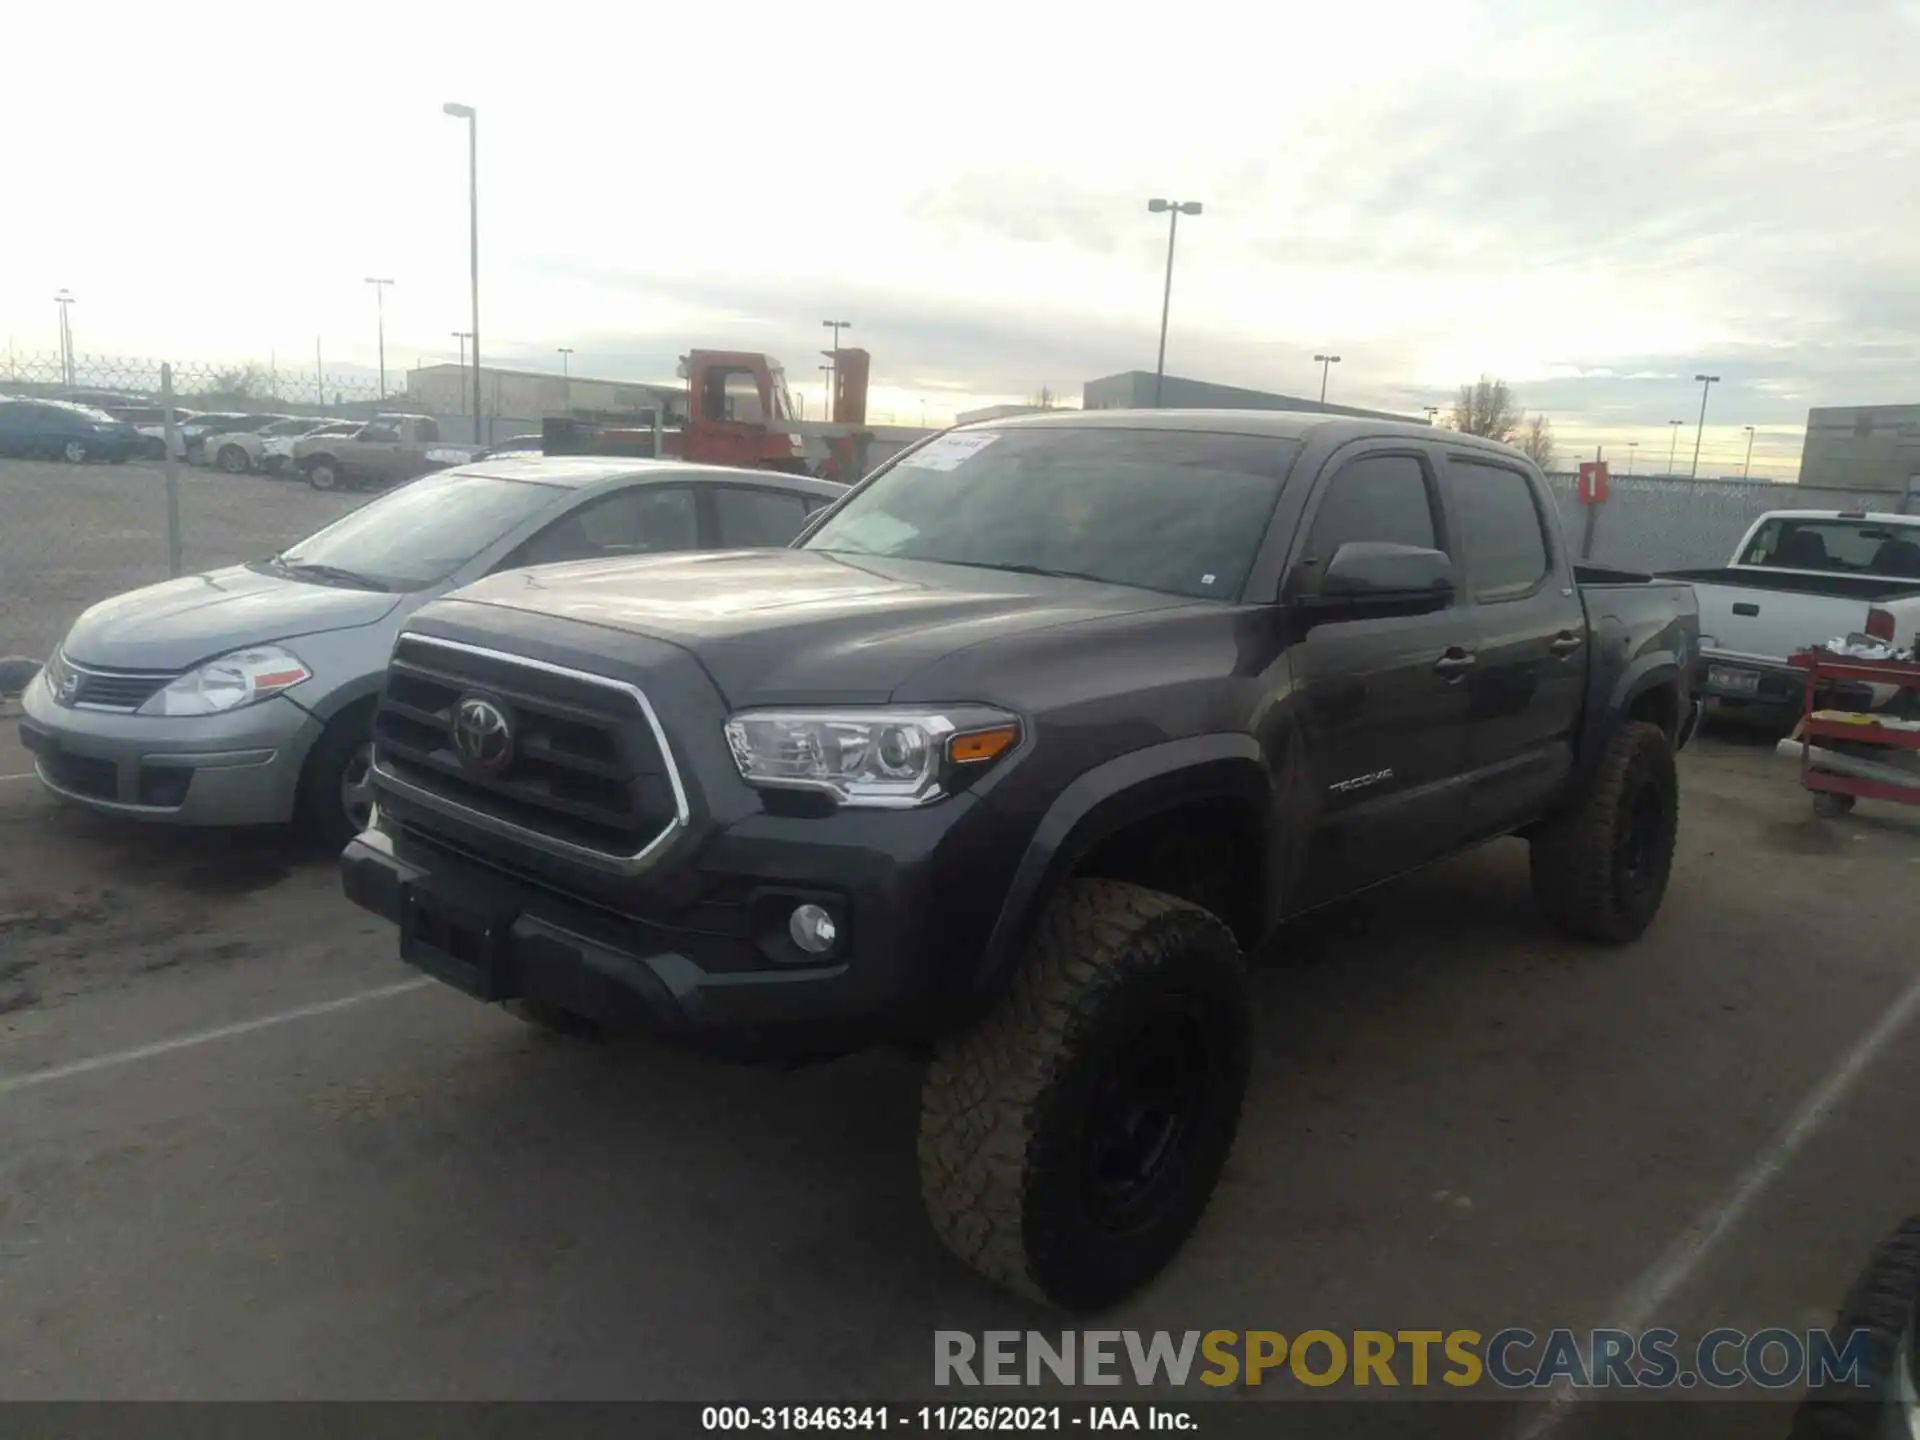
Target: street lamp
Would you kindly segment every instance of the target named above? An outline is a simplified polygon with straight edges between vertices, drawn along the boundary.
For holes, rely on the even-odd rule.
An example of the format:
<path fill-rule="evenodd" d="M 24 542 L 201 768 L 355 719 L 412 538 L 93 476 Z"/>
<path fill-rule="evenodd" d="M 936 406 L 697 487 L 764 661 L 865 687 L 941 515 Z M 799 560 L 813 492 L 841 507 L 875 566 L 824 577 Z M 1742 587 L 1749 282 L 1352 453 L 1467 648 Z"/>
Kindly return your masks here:
<path fill-rule="evenodd" d="M 478 311 L 479 304 L 478 219 L 477 196 L 477 113 L 473 107 L 455 102 L 443 103 L 443 114 L 467 121 L 469 129 L 470 230 L 471 328 L 468 334 L 472 342 L 474 439 L 478 444 L 482 437 L 481 402 L 481 368 Z"/>
<path fill-rule="evenodd" d="M 1636 439 L 1627 442 L 1629 450 L 1629 462 L 1628 475 L 1631 476 L 1634 472 L 1635 463 L 1637 448 L 1639 443 Z"/>
<path fill-rule="evenodd" d="M 1691 476 L 1696 478 L 1708 396 L 1711 384 L 1719 381 L 1721 377 L 1697 373 L 1694 379 L 1703 385 L 1702 399 L 1699 418 Z"/>
<path fill-rule="evenodd" d="M 376 287 L 379 366 L 379 394 L 384 401 L 387 394 L 386 375 L 384 361 L 384 289 L 396 282 L 389 278 L 366 277 L 365 283 Z"/>
<path fill-rule="evenodd" d="M 75 298 L 63 287 L 54 298 L 58 308 L 62 372 L 64 384 L 70 388 L 75 384 L 72 336 L 68 306 L 75 303 Z"/>
<path fill-rule="evenodd" d="M 1323 374 L 1320 395 L 1320 403 L 1325 403 L 1329 372 L 1331 363 L 1340 363 L 1342 357 L 1336 354 L 1316 354 L 1313 360 L 1322 364 Z"/>
<path fill-rule="evenodd" d="M 1755 427 L 1751 425 L 1744 426 L 1748 439 L 1745 461 L 1743 465 L 1742 479 L 1749 478 L 1752 452 L 1755 433 Z"/>
<path fill-rule="evenodd" d="M 1162 198 L 1152 198 L 1148 202 L 1149 213 L 1169 213 L 1169 235 L 1162 316 L 1155 376 L 1154 407 L 1158 408 L 1162 402 L 1164 363 L 1170 305 L 1170 297 L 1178 219 L 1181 214 L 1198 215 L 1204 211 L 1201 203 L 1175 201 Z"/>
<path fill-rule="evenodd" d="M 557 353 L 561 354 L 563 361 L 563 379 L 570 379 L 570 355 L 575 352 L 572 347 L 558 347 Z"/>
<path fill-rule="evenodd" d="M 1440 411 L 1440 407 L 1429 405 L 1422 407 L 1427 417 L 1428 423 L 1431 425 L 1437 423 L 1437 416 Z"/>
<path fill-rule="evenodd" d="M 1666 474 L 1671 477 L 1674 472 L 1674 465 L 1675 449 L 1677 442 L 1678 427 L 1685 423 L 1681 420 L 1675 419 L 1669 421 L 1670 431 L 1670 446 L 1669 465 Z"/>

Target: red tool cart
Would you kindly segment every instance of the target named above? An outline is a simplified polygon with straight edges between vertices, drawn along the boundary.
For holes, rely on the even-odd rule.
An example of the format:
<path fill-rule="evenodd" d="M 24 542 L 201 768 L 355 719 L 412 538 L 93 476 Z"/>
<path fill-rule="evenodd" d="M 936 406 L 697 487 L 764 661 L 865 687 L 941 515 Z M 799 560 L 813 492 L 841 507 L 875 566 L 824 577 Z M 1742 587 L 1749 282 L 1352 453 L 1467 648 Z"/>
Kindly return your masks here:
<path fill-rule="evenodd" d="M 1856 796 L 1908 804 L 1920 804 L 1920 774 L 1908 786 L 1886 780 L 1815 770 L 1810 749 L 1818 741 L 1840 741 L 1856 747 L 1883 747 L 1889 751 L 1920 750 L 1920 729 L 1899 728 L 1876 720 L 1843 720 L 1822 717 L 1817 694 L 1835 689 L 1837 682 L 1867 683 L 1920 692 L 1920 663 L 1904 659 L 1871 660 L 1813 649 L 1791 655 L 1789 663 L 1805 672 L 1805 707 L 1798 735 L 1802 742 L 1801 784 L 1813 793 L 1817 812 L 1837 815 L 1851 809 Z"/>

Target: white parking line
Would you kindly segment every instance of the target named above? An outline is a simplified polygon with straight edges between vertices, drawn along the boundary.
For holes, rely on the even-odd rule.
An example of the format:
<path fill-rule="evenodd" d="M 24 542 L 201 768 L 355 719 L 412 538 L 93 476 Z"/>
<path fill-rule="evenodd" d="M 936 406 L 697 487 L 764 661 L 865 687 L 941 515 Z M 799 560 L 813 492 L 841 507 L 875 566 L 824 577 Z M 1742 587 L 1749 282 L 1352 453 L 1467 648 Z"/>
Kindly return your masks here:
<path fill-rule="evenodd" d="M 436 983 L 423 976 L 345 996 L 96 1057 L 14 1076 L 0 1076 L 0 1096 L 69 1078 L 116 1067 L 223 1040 L 307 1018 L 316 1017 L 372 1001 L 402 995 Z"/>
<path fill-rule="evenodd" d="M 0 775 L 0 782 L 15 781 L 22 781 L 35 778 L 34 772 L 24 772 L 16 774 Z"/>
<path fill-rule="evenodd" d="M 1804 1099 L 1772 1142 L 1749 1163 L 1728 1190 L 1676 1237 L 1657 1261 L 1614 1301 L 1606 1327 L 1637 1333 L 1650 1324 L 1661 1308 L 1697 1270 L 1713 1249 L 1737 1226 L 1795 1156 L 1822 1127 L 1859 1078 L 1920 1009 L 1920 975 Z M 1516 1432 L 1517 1440 L 1542 1440 L 1557 1429 L 1573 1406 L 1593 1392 L 1563 1387 Z"/>

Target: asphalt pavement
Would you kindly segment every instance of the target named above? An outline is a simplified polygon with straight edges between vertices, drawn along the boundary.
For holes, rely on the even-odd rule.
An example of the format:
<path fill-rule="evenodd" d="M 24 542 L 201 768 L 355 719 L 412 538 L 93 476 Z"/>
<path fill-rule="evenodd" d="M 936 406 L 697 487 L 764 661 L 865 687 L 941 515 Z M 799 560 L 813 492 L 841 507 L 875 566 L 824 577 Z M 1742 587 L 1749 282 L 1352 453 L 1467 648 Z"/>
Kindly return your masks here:
<path fill-rule="evenodd" d="M 994 1291 L 945 1254 L 921 1219 L 913 1160 L 916 1072 L 907 1059 L 877 1053 L 792 1072 L 736 1068 L 643 1041 L 596 1045 L 552 1039 L 417 977 L 395 959 L 392 933 L 339 898 L 331 865 L 280 836 L 160 833 L 56 809 L 43 799 L 10 732 L 0 753 L 0 1398 L 774 1399 L 930 1395 L 934 1330 L 1057 1329 L 1072 1323 Z M 1561 941 L 1536 918 L 1521 843 L 1495 843 L 1285 933 L 1258 967 L 1255 1090 L 1221 1188 L 1198 1233 L 1159 1282 L 1098 1323 L 1112 1329 L 1386 1329 L 1824 1325 L 1875 1240 L 1920 1205 L 1920 1150 L 1912 1142 L 1920 1063 L 1920 813 L 1864 804 L 1853 818 L 1821 822 L 1769 745 L 1713 731 L 1684 756 L 1680 853 L 1665 910 L 1640 944 L 1612 951 Z"/>

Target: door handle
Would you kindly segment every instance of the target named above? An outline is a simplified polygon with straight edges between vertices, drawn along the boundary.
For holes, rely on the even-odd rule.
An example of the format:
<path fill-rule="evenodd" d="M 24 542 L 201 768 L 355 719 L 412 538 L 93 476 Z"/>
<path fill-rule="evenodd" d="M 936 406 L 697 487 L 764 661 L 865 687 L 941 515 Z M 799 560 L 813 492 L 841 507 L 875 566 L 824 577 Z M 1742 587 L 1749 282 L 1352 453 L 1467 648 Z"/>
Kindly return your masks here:
<path fill-rule="evenodd" d="M 1476 657 L 1459 647 L 1450 647 L 1435 663 L 1433 668 L 1436 673 L 1450 680 L 1459 678 L 1476 664 Z"/>
<path fill-rule="evenodd" d="M 1563 632 L 1550 643 L 1550 649 L 1555 656 L 1570 655 L 1579 649 L 1584 642 L 1583 637 L 1571 632 Z"/>

